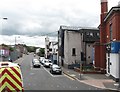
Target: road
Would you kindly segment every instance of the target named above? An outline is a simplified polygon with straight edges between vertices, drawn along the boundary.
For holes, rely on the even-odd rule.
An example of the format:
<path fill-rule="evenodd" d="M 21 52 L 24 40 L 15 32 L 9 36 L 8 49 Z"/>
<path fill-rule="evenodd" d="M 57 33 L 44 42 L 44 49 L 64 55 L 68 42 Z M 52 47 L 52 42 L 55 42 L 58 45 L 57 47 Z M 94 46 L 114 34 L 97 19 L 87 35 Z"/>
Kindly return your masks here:
<path fill-rule="evenodd" d="M 42 65 L 41 68 L 34 68 L 32 67 L 32 63 L 31 63 L 33 58 L 36 58 L 32 56 L 34 55 L 32 54 L 28 54 L 30 55 L 26 55 L 21 58 L 18 60 L 17 61 L 21 66 L 21 70 L 23 75 L 24 89 L 27 90 L 99 90 L 99 89 L 85 84 L 73 79 L 69 77 L 64 74 L 60 75 L 53 75 L 50 73 L 48 68 L 44 68 Z"/>

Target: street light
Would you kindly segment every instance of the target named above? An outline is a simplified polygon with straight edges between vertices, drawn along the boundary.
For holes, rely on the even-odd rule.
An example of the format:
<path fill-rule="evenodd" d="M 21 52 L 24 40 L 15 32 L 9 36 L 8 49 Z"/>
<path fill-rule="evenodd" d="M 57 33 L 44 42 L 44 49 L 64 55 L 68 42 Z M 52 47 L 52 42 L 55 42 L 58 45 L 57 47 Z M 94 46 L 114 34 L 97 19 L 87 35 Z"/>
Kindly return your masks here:
<path fill-rule="evenodd" d="M 9 18 L 5 17 L 1 18 L 0 16 L 1 21 L 2 20 L 7 20 Z M 3 30 L 2 26 L 3 24 L 2 22 L 1 24 L 1 33 Z"/>
<path fill-rule="evenodd" d="M 2 17 L 4 18 L 0 18 L 0 19 L 7 20 L 9 18 L 6 17 Z"/>
<path fill-rule="evenodd" d="M 0 17 L 0 20 L 6 20 L 9 19 L 5 17 L 3 18 Z M 0 24 L 1 28 L 1 33 L 3 29 L 2 30 L 2 26 L 3 24 L 2 23 Z M 1 54 L 0 61 L 2 61 L 3 57 L 2 59 L 2 55 Z"/>
<path fill-rule="evenodd" d="M 17 38 L 20 38 L 20 36 L 16 37 L 15 35 L 15 44 L 16 46 Z"/>

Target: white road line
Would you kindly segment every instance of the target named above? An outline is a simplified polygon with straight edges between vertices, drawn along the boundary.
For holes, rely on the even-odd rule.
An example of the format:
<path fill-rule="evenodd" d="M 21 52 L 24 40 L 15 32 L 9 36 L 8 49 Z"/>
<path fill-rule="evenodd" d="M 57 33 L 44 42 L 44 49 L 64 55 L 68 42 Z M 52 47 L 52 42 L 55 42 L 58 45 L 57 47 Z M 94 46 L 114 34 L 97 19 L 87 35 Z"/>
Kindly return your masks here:
<path fill-rule="evenodd" d="M 53 77 L 54 77 L 44 66 L 43 68 Z"/>
<path fill-rule="evenodd" d="M 30 61 L 31 71 L 33 68 L 32 61 L 31 63 Z"/>

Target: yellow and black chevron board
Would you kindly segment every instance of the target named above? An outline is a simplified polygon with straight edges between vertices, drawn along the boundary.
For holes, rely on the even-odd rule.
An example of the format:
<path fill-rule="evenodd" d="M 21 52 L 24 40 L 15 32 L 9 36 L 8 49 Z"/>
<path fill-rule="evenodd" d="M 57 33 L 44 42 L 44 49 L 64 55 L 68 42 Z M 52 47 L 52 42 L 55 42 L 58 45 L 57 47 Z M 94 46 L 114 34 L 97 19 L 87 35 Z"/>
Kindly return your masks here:
<path fill-rule="evenodd" d="M 23 81 L 22 74 L 20 68 L 20 66 L 18 64 L 9 62 L 0 62 L 0 92 L 5 92 L 3 91 L 12 92 L 23 92 L 24 91 L 23 88 Z"/>

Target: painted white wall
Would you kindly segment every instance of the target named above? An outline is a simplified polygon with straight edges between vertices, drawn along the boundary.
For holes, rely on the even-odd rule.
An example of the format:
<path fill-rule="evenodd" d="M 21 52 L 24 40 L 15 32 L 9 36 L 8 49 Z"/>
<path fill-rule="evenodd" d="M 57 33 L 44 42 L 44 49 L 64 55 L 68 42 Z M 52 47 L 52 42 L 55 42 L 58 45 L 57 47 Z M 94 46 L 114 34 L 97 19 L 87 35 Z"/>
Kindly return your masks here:
<path fill-rule="evenodd" d="M 86 43 L 86 58 L 87 64 L 94 62 L 92 61 L 93 53 L 93 43 Z M 89 59 L 89 57 L 90 57 L 90 58 Z"/>
<path fill-rule="evenodd" d="M 49 38 L 47 36 L 45 39 L 45 58 L 47 58 L 47 56 L 49 49 L 48 51 L 47 46 L 49 43 Z"/>
<path fill-rule="evenodd" d="M 81 56 L 81 34 L 77 32 L 71 31 L 67 31 L 66 29 L 64 36 L 64 63 L 67 64 L 67 65 L 72 63 L 73 62 L 74 64 L 75 60 L 78 62 L 80 62 Z M 76 56 L 72 56 L 72 48 L 75 48 L 76 50 Z"/>
<path fill-rule="evenodd" d="M 110 53 L 110 63 L 111 61 L 110 70 L 110 74 L 115 78 L 119 78 L 119 66 L 120 68 L 119 63 L 119 54 L 114 53 Z"/>

